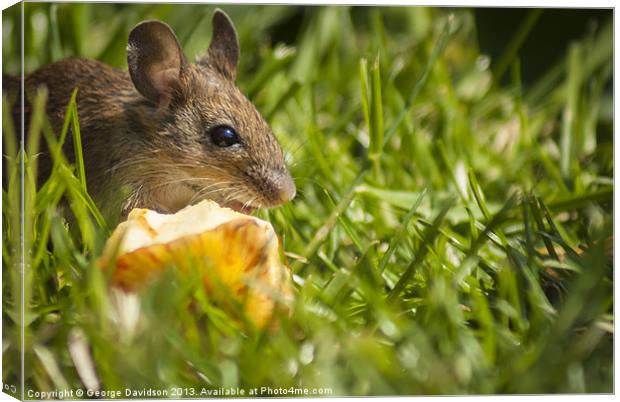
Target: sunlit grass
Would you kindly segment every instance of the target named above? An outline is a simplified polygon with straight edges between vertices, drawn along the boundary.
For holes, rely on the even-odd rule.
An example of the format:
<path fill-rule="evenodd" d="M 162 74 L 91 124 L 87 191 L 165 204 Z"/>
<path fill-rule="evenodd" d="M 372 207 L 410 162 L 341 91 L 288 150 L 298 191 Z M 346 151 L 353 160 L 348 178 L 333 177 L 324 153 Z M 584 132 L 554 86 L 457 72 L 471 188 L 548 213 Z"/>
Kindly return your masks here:
<path fill-rule="evenodd" d="M 271 43 L 272 28 L 293 18 L 297 9 L 287 6 L 224 7 L 238 27 L 242 50 L 239 85 L 267 117 L 284 148 L 298 188 L 298 197 L 289 205 L 258 213 L 275 225 L 295 277 L 297 296 L 290 317 L 280 317 L 281 325 L 275 332 L 243 331 L 219 308 L 209 303 L 197 281 L 171 271 L 142 294 L 140 319 L 135 323 L 127 310 L 117 311 L 117 299 L 108 292 L 108 275 L 94 264 L 110 229 L 86 191 L 81 158 L 72 166 L 59 151 L 63 141 L 74 141 L 75 155 L 82 155 L 78 132 L 80 114 L 72 100 L 62 132 L 54 134 L 43 111 L 48 94 L 42 90 L 34 96 L 30 138 L 43 137 L 53 156 L 54 167 L 47 182 L 36 190 L 37 143 L 29 142 L 25 150 L 25 280 L 26 389 L 48 390 L 88 386 L 72 352 L 78 339 L 85 339 L 97 379 L 103 389 L 194 387 L 328 387 L 337 395 L 592 392 L 612 392 L 612 267 L 608 244 L 612 234 L 613 157 L 611 116 L 605 113 L 611 101 L 604 90 L 612 75 L 611 24 L 572 46 L 565 59 L 530 88 L 522 85 L 514 49 L 508 49 L 499 67 L 512 78 L 509 87 L 498 86 L 487 58 L 479 53 L 472 37 L 474 22 L 469 10 L 333 7 L 304 9 L 299 35 L 291 44 Z M 174 26 L 190 60 L 207 46 L 212 6 L 26 3 L 26 71 L 69 55 L 91 56 L 123 68 L 127 33 L 141 19 L 160 18 Z M 3 98 L 3 141 L 6 169 L 3 190 L 3 383 L 17 383 L 19 372 L 19 171 L 18 134 Z M 13 31 L 3 33 L 5 72 L 17 73 L 15 61 L 18 12 L 4 12 L 3 22 L 12 21 Z M 68 229 L 62 210 L 75 217 Z"/>

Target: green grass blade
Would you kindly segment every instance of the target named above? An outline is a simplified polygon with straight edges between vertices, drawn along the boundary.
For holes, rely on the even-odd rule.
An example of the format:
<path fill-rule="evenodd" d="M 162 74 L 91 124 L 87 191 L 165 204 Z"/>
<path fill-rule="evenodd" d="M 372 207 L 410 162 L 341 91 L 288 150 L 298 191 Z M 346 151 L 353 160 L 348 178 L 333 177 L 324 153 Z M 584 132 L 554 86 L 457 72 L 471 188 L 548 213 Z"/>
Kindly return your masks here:
<path fill-rule="evenodd" d="M 579 195 L 573 195 L 552 201 L 548 203 L 548 208 L 556 213 L 564 211 L 571 211 L 595 203 L 611 204 L 613 200 L 613 189 L 610 188 L 594 191 Z"/>
<path fill-rule="evenodd" d="M 453 278 L 453 284 L 456 286 L 460 284 L 471 271 L 479 261 L 478 253 L 481 248 L 490 238 L 494 230 L 498 230 L 499 236 L 504 236 L 498 228 L 498 226 L 504 223 L 506 216 L 514 206 L 515 197 L 513 194 L 506 202 L 500 211 L 494 215 L 483 230 L 472 243 L 462 264 L 458 271 L 455 274 Z M 504 240 L 504 246 L 506 243 L 505 238 Z"/>
<path fill-rule="evenodd" d="M 14 162 L 7 165 L 12 167 L 16 160 L 18 153 L 17 138 L 10 104 L 7 96 L 3 93 L 2 101 L 3 135 L 3 154 L 8 157 L 8 162 Z"/>
<path fill-rule="evenodd" d="M 363 117 L 370 134 L 371 126 L 371 117 L 369 105 L 371 96 L 370 95 L 368 80 L 368 73 L 367 60 L 363 57 L 359 62 L 359 68 L 360 94 Z"/>
<path fill-rule="evenodd" d="M 82 145 L 81 133 L 79 123 L 77 108 L 77 103 L 73 102 L 68 106 L 71 110 L 71 116 L 73 132 L 72 131 L 75 157 L 75 161 L 77 169 L 77 176 L 85 192 L 87 192 L 86 177 Z M 73 92 L 76 93 L 77 89 Z"/>
<path fill-rule="evenodd" d="M 568 77 L 567 98 L 563 113 L 561 138 L 560 147 L 560 170 L 564 179 L 569 180 L 571 173 L 571 167 L 572 163 L 577 156 L 577 138 L 578 100 L 580 96 L 580 90 L 582 54 L 580 46 L 576 44 L 569 49 L 568 65 Z"/>
<path fill-rule="evenodd" d="M 48 94 L 46 89 L 41 89 L 37 91 L 33 104 L 33 112 L 31 116 L 31 120 L 29 126 L 28 134 L 25 146 L 26 152 L 29 162 L 29 164 L 32 168 L 30 172 L 32 175 L 31 179 L 36 183 L 37 165 L 41 134 L 43 130 L 43 124 L 45 117 L 45 105 L 47 101 Z"/>
<path fill-rule="evenodd" d="M 532 8 L 528 13 L 521 23 L 516 33 L 500 57 L 494 72 L 494 81 L 496 85 L 500 82 L 501 78 L 516 56 L 519 50 L 527 38 L 532 29 L 536 24 L 544 11 L 542 8 Z"/>
<path fill-rule="evenodd" d="M 373 64 L 370 72 L 371 92 L 371 101 L 369 135 L 369 159 L 377 165 L 381 156 L 383 145 L 384 134 L 383 121 L 383 111 L 382 90 L 379 59 L 377 58 Z"/>
<path fill-rule="evenodd" d="M 381 260 L 378 268 L 379 272 L 384 272 L 386 266 L 390 258 L 393 254 L 399 242 L 401 241 L 404 234 L 410 221 L 413 217 L 417 211 L 421 203 L 427 192 L 425 188 L 420 194 L 415 202 L 409 210 L 403 219 L 401 224 L 396 230 L 393 235 L 387 250 Z"/>
<path fill-rule="evenodd" d="M 278 100 L 270 111 L 265 114 L 267 121 L 270 121 L 278 111 L 279 111 L 293 98 L 297 95 L 302 87 L 301 83 L 298 81 L 294 81 L 289 87 L 286 91 Z"/>
<path fill-rule="evenodd" d="M 387 299 L 388 302 L 394 302 L 397 297 L 401 294 L 405 287 L 409 282 L 416 270 L 423 262 L 428 252 L 436 238 L 440 233 L 439 229 L 444 220 L 445 216 L 453 205 L 455 201 L 449 201 L 444 205 L 439 213 L 435 218 L 432 224 L 425 232 L 420 243 L 418 251 L 413 259 L 394 287 L 389 293 Z"/>

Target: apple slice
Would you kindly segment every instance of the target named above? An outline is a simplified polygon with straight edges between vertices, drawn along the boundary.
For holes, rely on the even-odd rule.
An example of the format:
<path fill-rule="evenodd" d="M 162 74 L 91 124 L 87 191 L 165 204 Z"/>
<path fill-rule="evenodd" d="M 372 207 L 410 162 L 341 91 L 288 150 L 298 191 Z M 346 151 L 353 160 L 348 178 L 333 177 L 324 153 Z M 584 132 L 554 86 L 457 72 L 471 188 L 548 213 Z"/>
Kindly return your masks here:
<path fill-rule="evenodd" d="M 280 260 L 277 237 L 270 223 L 220 206 L 214 202 L 206 200 L 171 215 L 162 214 L 146 209 L 133 209 L 126 221 L 119 224 L 106 244 L 99 262 L 101 267 L 113 267 L 112 285 L 128 292 L 137 292 L 144 288 L 154 276 L 173 265 L 186 274 L 191 269 L 198 269 L 206 290 L 211 298 L 225 307 L 236 301 L 242 305 L 244 314 L 259 328 L 263 328 L 269 321 L 277 305 L 287 306 L 293 296 L 290 271 Z"/>

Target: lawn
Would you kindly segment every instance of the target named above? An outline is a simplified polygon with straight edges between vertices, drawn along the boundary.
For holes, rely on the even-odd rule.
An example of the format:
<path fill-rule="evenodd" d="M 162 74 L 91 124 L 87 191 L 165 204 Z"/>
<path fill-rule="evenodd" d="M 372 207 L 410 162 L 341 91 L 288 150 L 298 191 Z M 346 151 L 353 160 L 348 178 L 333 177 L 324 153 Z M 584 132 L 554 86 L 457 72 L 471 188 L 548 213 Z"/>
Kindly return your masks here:
<path fill-rule="evenodd" d="M 117 308 L 118 301 L 108 291 L 109 277 L 94 264 L 114 223 L 105 221 L 85 190 L 79 160 L 74 167 L 59 155 L 55 170 L 44 185 L 36 189 L 37 142 L 31 140 L 19 154 L 19 130 L 12 121 L 7 98 L 3 98 L 3 315 L 3 384 L 19 384 L 21 325 L 25 341 L 25 390 L 43 392 L 97 388 L 107 392 L 152 390 L 178 397 L 194 397 L 225 389 L 259 390 L 260 395 L 290 396 L 299 390 L 329 395 L 380 395 L 613 392 L 613 110 L 611 92 L 613 44 L 611 16 L 566 47 L 566 52 L 535 80 L 524 82 L 519 52 L 539 15 L 533 9 L 494 59 L 483 53 L 478 45 L 475 13 L 470 9 L 366 7 L 224 6 L 237 28 L 242 50 L 237 84 L 264 115 L 282 145 L 299 192 L 287 205 L 256 213 L 273 224 L 294 277 L 296 296 L 289 316 L 281 316 L 279 328 L 269 331 L 243 328 L 207 299 L 200 284 L 172 269 L 143 292 L 138 311 Z M 173 26 L 190 61 L 209 44 L 211 5 L 25 3 L 25 72 L 70 55 L 93 58 L 126 69 L 126 36 L 141 19 L 161 19 Z M 3 74 L 19 74 L 19 5 L 3 12 Z M 51 147 L 65 134 L 52 132 L 44 112 L 46 93 L 35 94 L 30 138 L 44 137 Z M 20 158 L 24 156 L 24 276 L 20 279 Z M 79 112 L 71 103 L 66 126 L 79 133 Z M 69 209 L 76 218 L 68 224 L 63 215 Z"/>

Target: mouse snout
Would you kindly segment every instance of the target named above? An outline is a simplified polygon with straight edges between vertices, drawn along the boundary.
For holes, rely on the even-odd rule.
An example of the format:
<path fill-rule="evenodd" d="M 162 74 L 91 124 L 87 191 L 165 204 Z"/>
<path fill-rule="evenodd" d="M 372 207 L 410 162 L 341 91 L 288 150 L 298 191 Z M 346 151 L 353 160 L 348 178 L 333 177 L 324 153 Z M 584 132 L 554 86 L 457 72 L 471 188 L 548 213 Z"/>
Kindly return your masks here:
<path fill-rule="evenodd" d="M 288 172 L 282 172 L 278 174 L 277 185 L 277 194 L 279 203 L 285 203 L 292 200 L 296 194 L 296 187 L 294 182 L 292 178 Z"/>

